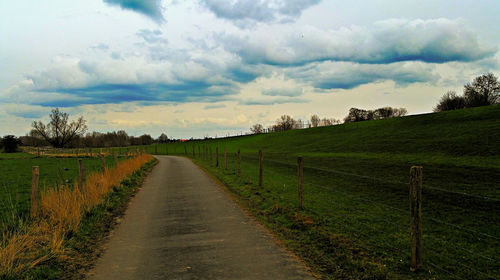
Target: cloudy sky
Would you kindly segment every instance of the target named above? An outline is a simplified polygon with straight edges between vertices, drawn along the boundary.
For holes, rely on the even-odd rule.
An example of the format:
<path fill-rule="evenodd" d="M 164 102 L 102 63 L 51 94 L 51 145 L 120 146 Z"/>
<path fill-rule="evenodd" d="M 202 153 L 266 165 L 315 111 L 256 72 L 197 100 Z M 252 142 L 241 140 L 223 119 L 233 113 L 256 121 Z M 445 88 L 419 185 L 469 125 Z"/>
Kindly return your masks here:
<path fill-rule="evenodd" d="M 411 1 L 389 0 L 268 0 L 134 0 L 18 0 L 0 2 L 0 134 L 26 135 L 34 119 L 47 119 L 51 108 L 58 107 L 74 116 L 84 115 L 91 131 L 109 131 L 123 129 L 136 136 L 147 132 L 156 138 L 162 131 L 175 138 L 223 135 L 248 131 L 252 124 L 261 123 L 267 126 L 282 114 L 289 114 L 295 118 L 308 119 L 312 114 L 342 119 L 350 107 L 371 109 L 383 106 L 404 107 L 412 114 L 430 112 L 441 95 L 450 90 L 461 92 L 463 84 L 486 72 L 500 73 L 500 0 Z"/>

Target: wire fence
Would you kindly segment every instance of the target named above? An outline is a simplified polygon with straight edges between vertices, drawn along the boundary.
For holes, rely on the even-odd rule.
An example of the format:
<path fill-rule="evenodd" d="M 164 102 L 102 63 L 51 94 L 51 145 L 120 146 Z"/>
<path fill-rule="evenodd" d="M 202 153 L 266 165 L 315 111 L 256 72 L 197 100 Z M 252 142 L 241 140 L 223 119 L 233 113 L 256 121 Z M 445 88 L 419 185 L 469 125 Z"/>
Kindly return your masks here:
<path fill-rule="evenodd" d="M 409 179 L 405 178 L 397 179 L 393 174 L 376 176 L 333 168 L 328 163 L 321 167 L 306 160 L 303 167 L 304 173 L 305 205 L 303 210 L 297 210 L 328 221 L 333 231 L 339 231 L 359 240 L 358 245 L 362 248 L 395 256 L 409 268 L 410 256 L 410 212 L 408 206 Z M 498 219 L 496 212 L 480 211 L 456 204 L 451 204 L 439 199 L 449 197 L 460 199 L 485 202 L 495 210 L 500 208 L 500 198 L 443 188 L 424 183 L 423 210 L 424 278 L 430 277 L 460 279 L 499 279 L 500 271 L 500 228 L 498 224 L 487 224 L 477 226 L 484 221 Z M 225 176 L 238 176 L 238 169 L 241 168 L 241 177 L 245 185 L 257 185 L 259 157 L 257 152 L 241 152 L 239 165 L 237 150 L 229 150 L 225 158 L 225 147 L 219 147 L 217 157 L 215 145 L 186 144 L 168 144 L 155 146 L 84 150 L 78 151 L 89 153 L 116 153 L 126 155 L 145 149 L 150 153 L 188 156 L 215 167 L 217 158 L 219 163 L 218 168 L 224 171 Z M 291 157 L 277 154 L 268 154 L 264 153 L 263 187 L 277 203 L 284 203 L 288 205 L 297 205 L 297 164 L 293 162 Z M 70 154 L 68 150 L 57 150 L 61 154 Z M 48 154 L 58 154 L 48 150 L 42 152 Z M 32 149 L 29 153 L 37 153 L 39 149 Z M 470 209 L 475 216 L 468 217 Z"/>
<path fill-rule="evenodd" d="M 103 154 L 98 157 L 87 158 L 84 154 L 74 155 L 71 157 L 52 157 L 51 155 L 60 155 L 56 153 L 58 152 L 66 156 L 69 152 L 65 149 L 50 149 L 50 156 L 48 153 L 33 157 L 27 157 L 20 155 L 13 155 L 10 157 L 3 157 L 0 163 L 0 233 L 3 229 L 12 226 L 8 224 L 20 222 L 19 220 L 28 219 L 30 208 L 30 195 L 33 176 L 31 166 L 39 166 L 39 185 L 41 190 L 63 185 L 73 187 L 77 181 L 79 174 L 78 160 L 82 159 L 85 174 L 101 172 L 103 167 L 103 158 L 105 167 L 108 168 L 115 166 L 115 159 L 110 155 Z M 129 157 L 115 157 L 119 161 Z M 25 149 L 25 152 L 33 152 Z M 37 152 L 37 148 L 32 150 Z"/>
<path fill-rule="evenodd" d="M 297 209 L 326 220 L 334 226 L 334 230 L 340 230 L 360 239 L 360 246 L 369 245 L 368 250 L 382 251 L 387 254 L 398 255 L 400 261 L 410 263 L 410 233 L 408 201 L 409 181 L 395 180 L 347 171 L 310 165 L 303 165 L 304 174 L 310 174 L 309 179 L 313 182 L 304 182 L 306 204 L 304 210 Z M 479 224 L 466 217 L 453 218 L 453 213 L 449 215 L 439 211 L 440 207 L 467 214 L 468 208 L 455 205 L 449 205 L 430 196 L 426 199 L 425 193 L 422 204 L 431 203 L 433 207 L 424 207 L 423 216 L 424 226 L 423 230 L 424 250 L 424 278 L 432 275 L 438 278 L 471 279 L 500 279 L 500 261 L 497 256 L 500 252 L 499 224 L 485 224 L 480 229 L 474 228 Z M 264 155 L 264 181 L 263 188 L 270 191 L 278 201 L 292 205 L 297 203 L 296 187 L 292 184 L 297 181 L 297 164 L 271 155 Z M 242 168 L 242 178 L 254 178 L 254 180 L 244 179 L 246 184 L 256 181 L 259 157 L 256 152 L 240 154 L 240 167 L 238 167 L 238 154 L 231 150 L 228 154 L 228 169 L 225 176 L 238 176 L 237 168 Z M 495 206 L 500 199 L 493 197 L 451 190 L 424 184 L 423 189 L 427 192 L 432 191 L 441 196 L 452 195 L 465 199 L 483 200 Z M 187 148 L 189 156 L 215 167 L 215 155 L 207 155 L 208 149 L 195 150 L 194 157 Z M 350 188 L 359 182 L 378 188 L 365 194 Z M 340 179 L 328 183 L 328 178 L 337 178 L 338 176 L 355 179 L 351 186 L 349 183 L 339 184 Z M 224 148 L 219 148 L 219 169 L 225 170 Z M 484 211 L 482 220 L 486 220 L 490 217 L 496 219 L 496 213 Z M 316 174 L 332 174 L 324 179 L 313 179 Z M 278 181 L 284 182 L 289 187 L 280 187 Z M 385 200 L 384 195 L 393 197 Z"/>

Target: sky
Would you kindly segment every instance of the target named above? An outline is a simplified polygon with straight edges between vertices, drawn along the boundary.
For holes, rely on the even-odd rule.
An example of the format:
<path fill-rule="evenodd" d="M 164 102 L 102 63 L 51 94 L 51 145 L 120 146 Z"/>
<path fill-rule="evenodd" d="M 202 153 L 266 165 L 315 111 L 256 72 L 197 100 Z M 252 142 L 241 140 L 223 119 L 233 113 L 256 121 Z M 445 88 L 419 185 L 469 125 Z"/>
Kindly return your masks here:
<path fill-rule="evenodd" d="M 442 95 L 448 91 L 462 92 L 463 85 L 479 75 L 490 72 L 500 77 L 500 1 L 432 0 L 406 1 L 383 0 L 191 0 L 44 0 L 0 0 L 0 135 L 29 133 L 33 120 L 47 120 L 51 109 L 58 107 L 75 119 L 79 116 L 86 118 L 89 131 L 109 131 L 124 130 L 133 135 L 151 134 L 154 138 L 165 132 L 170 138 L 182 138 L 231 135 L 248 132 L 251 125 L 258 123 L 269 126 L 284 113 L 298 119 L 307 120 L 314 114 L 329 118 L 343 119 L 351 107 L 371 109 L 387 106 L 407 108 L 409 114 L 429 113 Z"/>

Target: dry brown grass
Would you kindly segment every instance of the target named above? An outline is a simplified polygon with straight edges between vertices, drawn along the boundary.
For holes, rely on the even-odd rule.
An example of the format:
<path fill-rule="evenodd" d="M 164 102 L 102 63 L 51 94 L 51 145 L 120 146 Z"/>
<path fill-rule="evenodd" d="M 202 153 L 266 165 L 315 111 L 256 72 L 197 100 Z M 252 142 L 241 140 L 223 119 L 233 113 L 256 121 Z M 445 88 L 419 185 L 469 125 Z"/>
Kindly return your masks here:
<path fill-rule="evenodd" d="M 67 258 L 63 244 L 68 233 L 76 231 L 80 223 L 82 214 L 103 202 L 106 196 L 114 187 L 119 186 L 121 181 L 152 159 L 151 155 L 143 154 L 122 162 L 119 162 L 117 166 L 100 173 L 89 174 L 82 189 L 76 185 L 72 188 L 67 186 L 61 186 L 41 192 L 41 210 L 37 218 L 30 225 L 19 231 L 3 234 L 0 246 L 0 277 L 17 275 L 45 261 L 55 258 Z"/>

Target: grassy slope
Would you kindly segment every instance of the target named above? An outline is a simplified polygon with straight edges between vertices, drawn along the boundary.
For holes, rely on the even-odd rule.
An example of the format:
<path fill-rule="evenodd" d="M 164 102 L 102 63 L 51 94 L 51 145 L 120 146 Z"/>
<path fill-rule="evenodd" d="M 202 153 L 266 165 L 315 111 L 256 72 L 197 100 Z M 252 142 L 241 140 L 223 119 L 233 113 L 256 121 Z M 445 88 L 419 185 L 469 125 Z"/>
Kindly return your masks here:
<path fill-rule="evenodd" d="M 500 106 L 485 107 L 383 120 L 233 138 L 190 142 L 185 144 L 168 144 L 169 153 L 183 154 L 185 145 L 190 156 L 194 145 L 197 156 L 196 162 L 215 175 L 240 197 L 256 216 L 279 236 L 317 272 L 327 278 L 412 278 L 450 278 L 450 272 L 464 278 L 487 279 L 488 275 L 499 278 L 500 272 L 499 262 L 500 240 L 488 236 L 499 237 L 500 226 L 500 187 Z M 424 234 L 426 271 L 417 275 L 408 272 L 408 185 L 409 167 L 413 165 L 422 165 L 424 169 Z M 214 167 L 214 161 L 198 158 L 198 145 L 212 147 L 213 153 L 218 145 L 221 155 L 224 148 L 228 148 L 230 156 L 229 170 Z M 296 159 L 299 154 L 304 156 L 305 211 L 296 210 Z M 257 187 L 257 149 L 262 149 L 265 155 L 264 188 Z M 235 175 L 236 162 L 234 154 L 239 147 L 242 152 L 242 178 Z M 462 193 L 493 198 L 489 200 L 462 194 Z M 466 229 L 466 230 L 444 224 L 440 220 Z M 165 153 L 165 146 L 159 146 L 159 153 Z"/>

